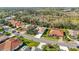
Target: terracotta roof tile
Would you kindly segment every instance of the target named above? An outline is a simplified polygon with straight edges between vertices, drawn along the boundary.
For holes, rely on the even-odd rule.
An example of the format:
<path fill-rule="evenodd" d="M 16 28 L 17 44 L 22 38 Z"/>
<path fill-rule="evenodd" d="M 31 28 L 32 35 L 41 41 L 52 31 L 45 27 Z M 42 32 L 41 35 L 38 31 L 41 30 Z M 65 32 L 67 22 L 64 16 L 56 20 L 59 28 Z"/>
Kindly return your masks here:
<path fill-rule="evenodd" d="M 11 42 L 12 41 L 8 40 L 5 42 L 4 49 L 2 50 L 6 51 L 10 51 L 11 49 Z"/>
<path fill-rule="evenodd" d="M 0 45 L 0 51 L 8 51 L 13 50 L 18 46 L 23 43 L 18 39 L 14 38 L 11 38 L 9 39 L 3 43 L 1 44 Z"/>
<path fill-rule="evenodd" d="M 58 29 L 53 29 L 55 30 L 51 29 L 49 33 L 49 35 L 53 36 L 51 35 L 60 36 L 64 36 L 64 32 L 62 30 Z"/>
<path fill-rule="evenodd" d="M 0 50 L 1 52 L 4 48 L 4 45 L 6 44 L 3 43 L 1 44 L 0 45 Z"/>
<path fill-rule="evenodd" d="M 11 49 L 13 49 L 20 45 L 22 42 L 19 40 L 15 40 L 11 42 Z"/>

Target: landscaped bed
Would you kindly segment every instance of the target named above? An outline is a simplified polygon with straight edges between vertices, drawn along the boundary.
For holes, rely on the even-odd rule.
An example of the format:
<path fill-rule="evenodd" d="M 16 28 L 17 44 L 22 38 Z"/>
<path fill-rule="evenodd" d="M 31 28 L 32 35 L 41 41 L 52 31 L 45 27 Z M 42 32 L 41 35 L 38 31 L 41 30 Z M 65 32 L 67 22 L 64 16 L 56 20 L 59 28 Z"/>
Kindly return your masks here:
<path fill-rule="evenodd" d="M 47 45 L 42 46 L 44 52 L 45 51 L 60 51 L 60 49 L 58 45 L 56 44 L 53 45 L 49 44 Z"/>

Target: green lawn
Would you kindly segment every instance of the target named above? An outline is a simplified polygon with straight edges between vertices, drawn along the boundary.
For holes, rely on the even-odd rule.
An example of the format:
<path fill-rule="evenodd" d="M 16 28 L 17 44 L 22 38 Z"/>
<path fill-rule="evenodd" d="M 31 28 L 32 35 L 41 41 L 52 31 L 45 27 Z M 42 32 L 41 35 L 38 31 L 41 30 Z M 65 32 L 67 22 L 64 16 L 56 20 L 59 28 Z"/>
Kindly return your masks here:
<path fill-rule="evenodd" d="M 20 36 L 21 37 L 17 36 L 17 38 L 18 38 L 25 44 L 30 47 L 37 46 L 39 45 L 39 42 L 36 42 L 32 40 L 25 38 L 24 38 Z"/>

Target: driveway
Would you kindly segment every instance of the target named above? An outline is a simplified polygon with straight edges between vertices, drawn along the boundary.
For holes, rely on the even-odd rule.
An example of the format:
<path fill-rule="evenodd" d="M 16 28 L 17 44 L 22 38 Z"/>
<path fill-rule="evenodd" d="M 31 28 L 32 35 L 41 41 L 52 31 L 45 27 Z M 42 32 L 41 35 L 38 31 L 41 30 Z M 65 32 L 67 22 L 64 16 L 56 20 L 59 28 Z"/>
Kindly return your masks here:
<path fill-rule="evenodd" d="M 41 37 L 45 31 L 46 29 L 45 27 L 43 31 L 44 32 L 38 32 L 36 36 L 34 37 L 37 38 L 41 38 Z"/>
<path fill-rule="evenodd" d="M 40 38 L 42 35 L 42 33 L 38 34 L 35 36 L 33 37 L 37 38 Z"/>
<path fill-rule="evenodd" d="M 37 48 L 42 49 L 42 46 L 47 44 L 45 43 L 40 43 L 37 47 Z"/>

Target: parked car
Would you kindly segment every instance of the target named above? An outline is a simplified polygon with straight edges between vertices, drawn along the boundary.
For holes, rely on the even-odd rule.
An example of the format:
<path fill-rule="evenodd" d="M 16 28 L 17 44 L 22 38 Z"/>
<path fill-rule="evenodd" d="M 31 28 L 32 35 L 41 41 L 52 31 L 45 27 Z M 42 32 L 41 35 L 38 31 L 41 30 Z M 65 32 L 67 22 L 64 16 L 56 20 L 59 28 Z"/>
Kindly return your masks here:
<path fill-rule="evenodd" d="M 79 48 L 79 46 L 76 47 Z"/>
<path fill-rule="evenodd" d="M 19 50 L 22 51 L 31 51 L 31 50 L 28 46 L 24 46 Z"/>

